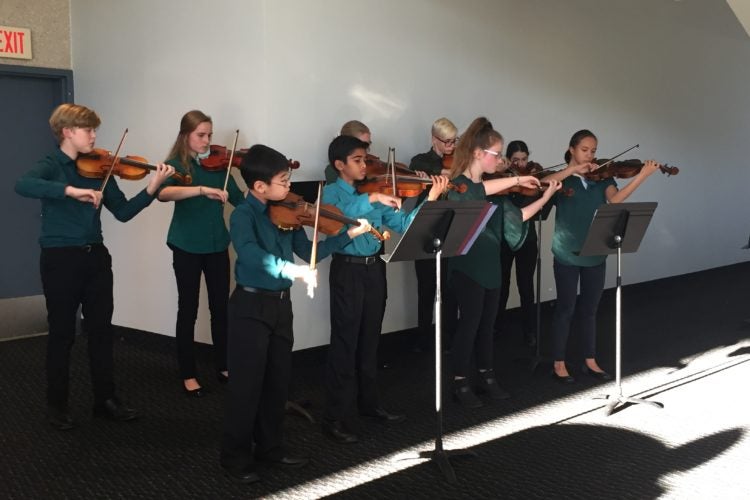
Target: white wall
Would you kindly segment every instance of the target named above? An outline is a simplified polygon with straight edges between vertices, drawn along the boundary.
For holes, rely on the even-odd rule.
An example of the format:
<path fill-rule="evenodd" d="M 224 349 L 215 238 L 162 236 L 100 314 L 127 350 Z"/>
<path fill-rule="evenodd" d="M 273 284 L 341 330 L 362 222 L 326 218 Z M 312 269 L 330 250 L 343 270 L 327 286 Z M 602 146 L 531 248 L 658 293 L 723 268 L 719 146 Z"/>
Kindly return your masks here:
<path fill-rule="evenodd" d="M 124 127 L 131 127 L 125 152 L 162 160 L 175 136 L 180 116 L 189 109 L 201 109 L 214 117 L 216 144 L 229 144 L 235 128 L 240 128 L 240 145 L 266 143 L 303 163 L 296 180 L 320 179 L 329 141 L 346 119 L 361 119 L 373 130 L 373 152 L 384 157 L 388 146 L 395 146 L 400 162 L 429 147 L 429 128 L 435 117 L 448 116 L 463 130 L 478 115 L 487 115 L 508 140 L 522 138 L 530 144 L 532 159 L 548 166 L 559 162 L 573 131 L 590 127 L 599 137 L 599 156 L 606 157 L 639 142 L 642 147 L 629 157 L 652 158 L 681 167 L 679 176 L 668 179 L 656 173 L 629 201 L 659 201 L 656 216 L 639 252 L 623 258 L 625 284 L 692 272 L 747 260 L 740 246 L 746 242 L 750 217 L 746 148 L 750 122 L 750 104 L 746 84 L 750 77 L 750 42 L 726 3 L 717 1 L 627 0 L 514 0 L 304 1 L 282 0 L 151 1 L 71 0 L 73 61 L 77 101 L 94 107 L 104 118 L 97 145 L 114 148 Z M 115 324 L 172 335 L 177 304 L 170 252 L 164 244 L 172 207 L 156 204 L 125 226 L 105 216 L 105 238 L 115 258 Z M 317 298 L 309 301 L 302 287 L 295 287 L 296 349 L 328 343 L 327 263 L 322 264 Z M 411 264 L 389 264 L 389 301 L 383 330 L 387 332 L 416 326 L 416 292 Z M 554 298 L 550 251 L 551 224 L 546 223 L 542 299 Z M 197 337 L 208 342 L 208 312 L 203 304 Z M 143 183 L 119 183 L 133 195 Z M 614 259 L 610 259 L 608 286 L 614 285 Z"/>

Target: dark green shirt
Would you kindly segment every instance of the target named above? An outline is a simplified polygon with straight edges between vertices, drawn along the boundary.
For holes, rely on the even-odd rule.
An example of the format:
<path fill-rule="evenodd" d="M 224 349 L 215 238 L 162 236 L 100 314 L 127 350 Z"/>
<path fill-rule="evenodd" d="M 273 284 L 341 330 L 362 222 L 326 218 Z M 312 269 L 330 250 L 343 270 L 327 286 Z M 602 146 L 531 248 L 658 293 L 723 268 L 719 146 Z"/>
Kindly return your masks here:
<path fill-rule="evenodd" d="M 440 175 L 443 168 L 443 159 L 432 148 L 428 152 L 416 155 L 411 160 L 409 167 L 411 170 L 418 171 L 422 171 L 430 175 Z"/>
<path fill-rule="evenodd" d="M 74 246 L 103 243 L 100 218 L 101 206 L 96 210 L 92 203 L 78 201 L 65 195 L 65 189 L 68 185 L 79 188 L 99 190 L 103 179 L 90 179 L 77 174 L 75 161 L 58 149 L 37 163 L 33 168 L 16 182 L 15 191 L 22 196 L 41 199 L 42 209 L 42 224 L 39 242 L 42 248 Z M 119 221 L 124 222 L 129 220 L 150 204 L 155 198 L 143 190 L 130 200 L 126 199 L 114 178 L 110 178 L 103 192 L 102 203 Z"/>
<path fill-rule="evenodd" d="M 261 202 L 250 192 L 243 203 L 237 206 L 230 217 L 230 234 L 237 257 L 235 265 L 235 279 L 239 285 L 270 290 L 284 290 L 292 285 L 293 279 L 288 271 L 287 265 L 294 264 L 293 253 L 309 263 L 312 246 L 303 228 L 287 231 L 277 228 L 269 218 L 266 205 Z M 353 240 L 344 232 L 318 243 L 317 260 L 320 261 Z"/>
<path fill-rule="evenodd" d="M 598 207 L 607 202 L 605 192 L 608 186 L 617 186 L 612 178 L 597 182 L 593 181 L 586 181 L 576 176 L 570 176 L 563 180 L 561 192 L 571 189 L 573 194 L 569 196 L 562 196 L 559 191 L 554 198 L 556 208 L 555 225 L 552 244 L 552 252 L 555 258 L 561 263 L 572 266 L 591 267 L 601 264 L 606 260 L 606 255 L 582 257 L 575 255 L 582 247 L 594 214 Z"/>
<path fill-rule="evenodd" d="M 524 196 L 519 193 L 508 193 L 507 198 L 512 204 L 520 209 L 536 201 L 537 197 Z M 533 218 L 529 220 L 529 226 L 527 235 L 524 244 L 530 244 L 537 241 L 536 223 L 539 214 L 537 213 Z M 551 207 L 548 201 L 547 207 Z M 544 212 L 545 208 L 539 211 Z M 546 211 L 549 212 L 551 208 Z"/>
<path fill-rule="evenodd" d="M 512 250 L 517 250 L 523 244 L 528 228 L 528 223 L 523 222 L 521 211 L 510 202 L 506 196 L 493 196 L 488 199 L 483 183 L 475 183 L 465 176 L 461 175 L 453 180 L 454 184 L 466 184 L 468 188 L 464 193 L 449 191 L 447 197 L 452 200 L 485 200 L 493 202 L 498 207 L 466 255 L 455 257 L 448 259 L 448 266 L 449 272 L 460 271 L 486 289 L 495 289 L 500 287 L 502 282 L 501 257 L 501 243 L 504 238 Z"/>
<path fill-rule="evenodd" d="M 329 185 L 335 183 L 339 177 L 337 170 L 329 164 L 325 168 L 324 172 L 326 184 Z"/>
<path fill-rule="evenodd" d="M 224 218 L 224 207 L 221 202 L 202 196 L 196 196 L 174 202 L 174 210 L 167 237 L 167 243 L 187 252 L 201 254 L 220 252 L 228 248 L 230 241 Z M 226 178 L 226 170 L 216 171 L 209 171 L 200 166 L 197 161 L 193 160 L 191 173 L 193 186 L 204 186 L 222 189 Z M 229 194 L 229 202 L 236 207 L 244 201 L 244 195 L 235 182 L 234 178 L 230 175 L 227 185 L 227 190 Z M 166 161 L 170 165 L 174 166 L 177 172 L 183 174 L 187 174 L 187 170 L 177 158 Z M 163 187 L 182 185 L 173 177 L 164 182 Z"/>

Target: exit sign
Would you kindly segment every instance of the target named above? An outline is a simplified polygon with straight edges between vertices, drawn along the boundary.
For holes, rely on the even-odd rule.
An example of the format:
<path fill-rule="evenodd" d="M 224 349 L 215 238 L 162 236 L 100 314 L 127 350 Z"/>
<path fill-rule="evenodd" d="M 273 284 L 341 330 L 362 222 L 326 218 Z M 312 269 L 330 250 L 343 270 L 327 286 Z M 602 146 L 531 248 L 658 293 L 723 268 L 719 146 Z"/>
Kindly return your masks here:
<path fill-rule="evenodd" d="M 32 59 L 31 40 L 31 32 L 29 29 L 4 26 L 0 26 L 0 57 L 22 59 Z"/>

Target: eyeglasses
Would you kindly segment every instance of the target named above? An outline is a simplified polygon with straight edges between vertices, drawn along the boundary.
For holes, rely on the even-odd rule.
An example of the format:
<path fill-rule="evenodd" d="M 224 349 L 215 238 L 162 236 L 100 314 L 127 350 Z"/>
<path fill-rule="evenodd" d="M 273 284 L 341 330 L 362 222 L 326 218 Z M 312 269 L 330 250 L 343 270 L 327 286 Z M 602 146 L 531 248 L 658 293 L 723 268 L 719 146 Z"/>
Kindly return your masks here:
<path fill-rule="evenodd" d="M 445 140 L 439 137 L 435 136 L 433 136 L 433 137 L 446 146 L 454 146 L 457 142 L 459 138 L 457 137 L 456 137 L 452 139 Z"/>
<path fill-rule="evenodd" d="M 271 182 L 270 184 L 278 185 L 281 186 L 286 187 L 290 187 L 291 183 L 291 179 L 289 178 L 279 182 Z"/>
<path fill-rule="evenodd" d="M 502 153 L 497 151 L 487 150 L 489 149 L 484 149 L 483 151 L 494 156 L 499 160 L 502 159 Z"/>

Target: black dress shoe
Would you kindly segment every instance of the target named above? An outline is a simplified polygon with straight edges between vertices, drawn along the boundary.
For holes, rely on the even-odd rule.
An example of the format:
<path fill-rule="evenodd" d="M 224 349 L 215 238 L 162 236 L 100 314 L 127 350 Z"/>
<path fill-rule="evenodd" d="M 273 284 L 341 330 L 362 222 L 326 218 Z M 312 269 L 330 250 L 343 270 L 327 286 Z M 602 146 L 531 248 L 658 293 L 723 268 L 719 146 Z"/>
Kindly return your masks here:
<path fill-rule="evenodd" d="M 47 414 L 47 422 L 54 428 L 61 431 L 74 429 L 76 425 L 67 411 L 51 407 L 49 407 Z"/>
<path fill-rule="evenodd" d="M 134 420 L 139 417 L 137 410 L 128 407 L 115 398 L 111 398 L 97 405 L 93 408 L 93 415 L 99 417 L 121 422 Z"/>
<path fill-rule="evenodd" d="M 258 482 L 261 478 L 254 470 L 244 469 L 234 469 L 225 467 L 224 470 L 225 474 L 234 481 L 243 484 L 250 484 Z"/>
<path fill-rule="evenodd" d="M 564 376 L 562 376 L 558 375 L 553 369 L 552 374 L 553 379 L 560 383 L 565 384 L 570 384 L 575 383 L 575 378 L 570 375 Z"/>
<path fill-rule="evenodd" d="M 592 377 L 602 381 L 608 381 L 612 380 L 612 376 L 608 373 L 603 371 L 595 371 L 591 369 L 586 365 L 584 363 L 582 370 L 583 373 L 592 376 Z"/>
<path fill-rule="evenodd" d="M 356 434 L 349 432 L 341 421 L 329 421 L 325 420 L 322 424 L 322 431 L 324 435 L 341 444 L 354 443 L 358 441 L 358 437 Z"/>
<path fill-rule="evenodd" d="M 454 380 L 453 398 L 465 408 L 474 409 L 484 406 L 484 404 L 475 394 L 471 386 L 468 378 Z"/>
<path fill-rule="evenodd" d="M 190 389 L 184 388 L 185 394 L 189 397 L 196 398 L 200 398 L 204 396 L 205 392 L 203 387 L 199 387 L 195 389 Z"/>
<path fill-rule="evenodd" d="M 309 464 L 309 459 L 304 457 L 299 457 L 288 455 L 283 455 L 279 457 L 257 457 L 258 462 L 266 464 L 270 466 L 282 468 L 299 468 Z"/>
<path fill-rule="evenodd" d="M 537 341 L 536 334 L 525 334 L 524 336 L 525 342 L 527 347 L 536 347 L 537 343 Z"/>
<path fill-rule="evenodd" d="M 364 412 L 363 411 L 362 415 L 368 418 L 373 419 L 381 423 L 392 424 L 403 422 L 407 417 L 403 414 L 392 414 L 388 412 L 384 409 L 379 407 L 372 411 Z"/>

